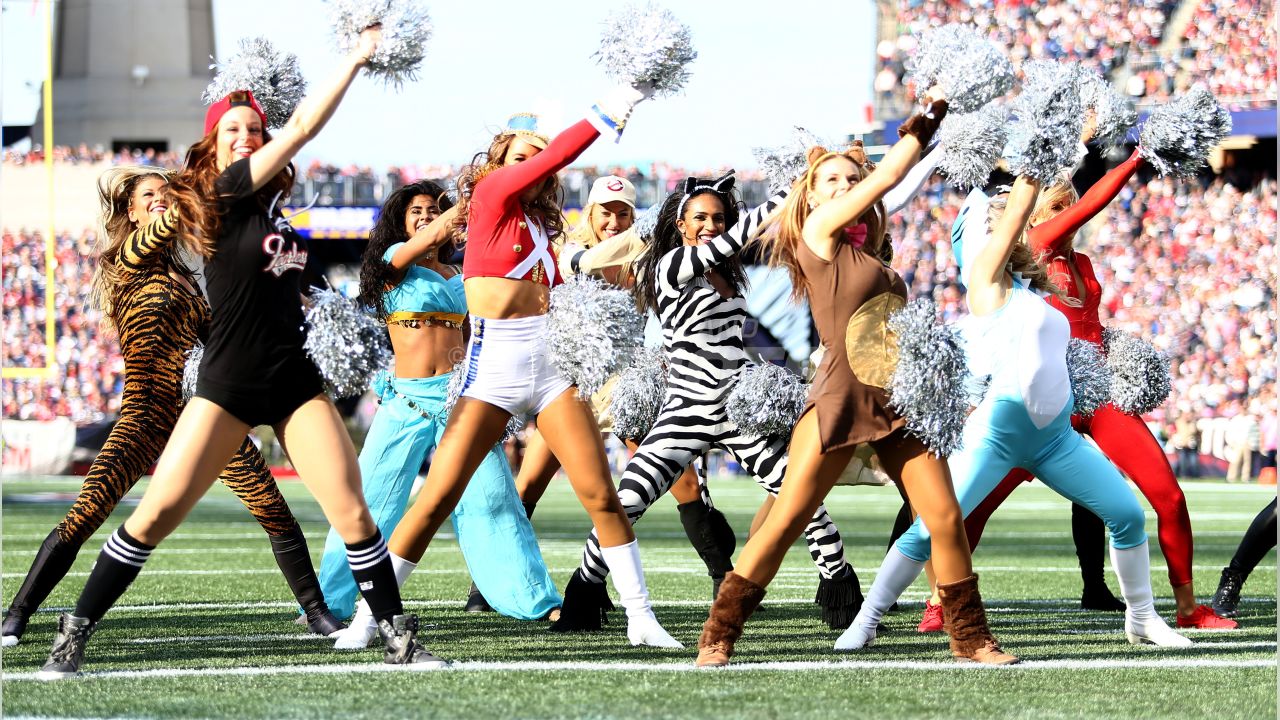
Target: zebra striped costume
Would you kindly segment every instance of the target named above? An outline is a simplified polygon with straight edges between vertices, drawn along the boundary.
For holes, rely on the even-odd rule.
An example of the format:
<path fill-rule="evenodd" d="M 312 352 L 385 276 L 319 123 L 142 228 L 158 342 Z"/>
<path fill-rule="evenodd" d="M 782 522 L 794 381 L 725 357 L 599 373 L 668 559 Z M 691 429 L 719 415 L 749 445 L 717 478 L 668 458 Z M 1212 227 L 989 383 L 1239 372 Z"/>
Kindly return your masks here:
<path fill-rule="evenodd" d="M 704 273 L 739 252 L 747 240 L 757 234 L 762 221 L 785 200 L 787 192 L 783 190 L 749 213 L 723 235 L 704 245 L 675 247 L 657 265 L 657 309 L 662 326 L 668 370 L 668 392 L 657 419 L 625 469 L 618 492 L 627 515 L 634 524 L 668 489 L 694 458 L 717 446 L 727 451 L 771 494 L 777 496 L 786 470 L 788 438 L 766 438 L 742 433 L 727 417 L 725 405 L 730 389 L 748 360 L 741 341 L 746 314 L 744 297 L 725 298 L 704 278 Z M 849 570 L 838 529 L 821 505 L 805 531 L 809 550 L 824 580 L 844 577 Z M 587 541 L 580 572 L 588 580 L 602 585 L 608 572 L 594 529 Z"/>

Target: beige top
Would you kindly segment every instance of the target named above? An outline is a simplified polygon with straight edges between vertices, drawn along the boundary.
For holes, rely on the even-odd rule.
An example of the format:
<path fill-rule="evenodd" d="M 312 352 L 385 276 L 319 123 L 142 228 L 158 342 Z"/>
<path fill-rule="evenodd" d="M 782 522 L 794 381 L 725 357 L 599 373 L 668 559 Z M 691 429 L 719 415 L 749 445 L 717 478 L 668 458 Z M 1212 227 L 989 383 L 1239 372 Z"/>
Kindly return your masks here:
<path fill-rule="evenodd" d="M 617 269 L 617 275 L 621 277 L 629 277 L 631 273 L 631 264 L 646 250 L 647 245 L 633 228 L 627 230 L 599 243 L 588 249 L 567 245 L 560 252 L 558 263 L 562 275 L 566 277 L 576 273 L 603 276 L 611 269 Z"/>

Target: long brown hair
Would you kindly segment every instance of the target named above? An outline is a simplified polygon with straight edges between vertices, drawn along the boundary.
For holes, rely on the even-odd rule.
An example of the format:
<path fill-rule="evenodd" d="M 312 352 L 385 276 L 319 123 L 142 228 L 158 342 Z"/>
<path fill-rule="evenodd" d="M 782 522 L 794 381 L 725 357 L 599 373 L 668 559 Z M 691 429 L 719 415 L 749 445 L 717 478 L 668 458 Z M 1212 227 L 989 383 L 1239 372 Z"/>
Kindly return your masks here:
<path fill-rule="evenodd" d="M 875 169 L 875 165 L 868 161 L 863 144 L 859 141 L 845 150 L 833 152 L 819 146 L 810 148 L 807 155 L 808 165 L 807 171 L 793 183 L 791 191 L 783 207 L 765 222 L 761 233 L 753 242 L 759 244 L 768 258 L 768 265 L 772 268 L 783 267 L 788 271 L 792 285 L 792 298 L 798 300 L 806 299 L 809 294 L 808 283 L 799 265 L 797 255 L 799 246 L 803 241 L 803 228 L 811 211 L 806 194 L 814 187 L 816 169 L 820 164 L 837 157 L 844 157 L 855 165 L 856 183 L 865 180 Z M 867 225 L 867 239 L 863 247 L 866 252 L 884 260 L 891 253 L 886 236 L 886 213 L 882 200 L 878 201 L 853 222 Z"/>
<path fill-rule="evenodd" d="M 468 165 L 464 166 L 457 180 L 458 212 L 454 222 L 455 237 L 461 237 L 468 220 L 470 202 L 476 186 L 489 174 L 504 166 L 504 161 L 511 144 L 519 136 L 505 132 L 495 136 L 488 150 L 476 154 Z M 561 189 L 557 174 L 552 174 L 542 191 L 532 202 L 520 204 L 530 217 L 538 222 L 546 232 L 549 239 L 555 239 L 564 232 L 564 220 L 561 210 Z"/>
<path fill-rule="evenodd" d="M 1051 276 L 1046 266 L 1036 258 L 1026 240 L 1026 228 L 1013 246 L 1009 262 L 1006 268 L 1009 272 L 1020 275 L 1029 282 L 1031 288 L 1053 296 L 1066 305 L 1079 308 L 1083 302 L 1069 296 L 1055 280 L 1063 275 Z M 987 222 L 989 227 L 994 227 L 996 223 L 1003 215 L 1007 206 L 1008 192 L 993 196 L 989 201 Z"/>
<path fill-rule="evenodd" d="M 218 130 L 216 126 L 188 150 L 183 167 L 176 176 L 171 179 L 168 192 L 182 206 L 184 227 L 183 239 L 190 249 L 207 259 L 214 255 L 222 218 L 225 211 L 214 185 L 221 172 L 217 167 L 216 141 Z M 292 192 L 296 174 L 295 166 L 291 162 L 255 193 L 259 207 L 265 212 L 278 194 L 282 202 Z M 263 145 L 271 141 L 271 134 L 263 127 Z M 185 213 L 189 205 L 193 209 L 189 216 Z"/>
<path fill-rule="evenodd" d="M 99 177 L 97 188 L 101 212 L 101 227 L 97 243 L 98 262 L 95 269 L 90 296 L 91 305 L 101 310 L 108 327 L 118 328 L 120 324 L 119 311 L 120 299 L 125 290 L 125 272 L 119 261 L 122 248 L 129 237 L 136 229 L 136 224 L 128 217 L 133 195 L 139 183 L 147 178 L 156 178 L 170 183 L 172 172 L 164 168 L 145 166 L 118 166 L 108 170 Z M 194 283 L 194 274 L 181 258 L 176 243 L 162 251 L 166 267 L 181 273 Z M 177 208 L 180 219 L 189 208 L 179 203 Z M 170 205 L 177 203 L 169 196 Z"/>

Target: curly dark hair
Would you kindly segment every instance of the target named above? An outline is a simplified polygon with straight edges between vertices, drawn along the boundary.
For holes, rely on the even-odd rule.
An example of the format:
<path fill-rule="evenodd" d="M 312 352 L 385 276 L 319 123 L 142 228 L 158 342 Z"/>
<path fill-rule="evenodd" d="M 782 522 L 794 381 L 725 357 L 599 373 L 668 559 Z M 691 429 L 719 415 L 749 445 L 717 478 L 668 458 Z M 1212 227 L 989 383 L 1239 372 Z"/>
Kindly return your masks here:
<path fill-rule="evenodd" d="M 370 233 L 368 242 L 362 258 L 359 287 L 359 300 L 361 304 L 373 308 L 380 320 L 386 320 L 387 314 L 382 297 L 387 290 L 400 282 L 402 278 L 383 257 L 387 249 L 395 244 L 408 241 L 409 236 L 405 229 L 405 216 L 414 198 L 425 195 L 435 199 L 442 213 L 454 206 L 444 188 L 432 181 L 425 180 L 403 186 L 392 193 L 381 208 L 379 217 Z M 447 257 L 453 255 L 453 243 L 450 239 L 440 249 L 440 256 Z"/>
<path fill-rule="evenodd" d="M 471 199 L 477 185 L 489 174 L 502 168 L 509 148 L 519 136 L 505 131 L 495 136 L 489 148 L 474 155 L 471 162 L 463 167 L 456 181 L 459 210 L 454 221 L 454 237 L 464 237 Z M 536 198 L 522 205 L 525 212 L 545 229 L 549 239 L 554 240 L 564 233 L 564 218 L 561 210 L 562 196 L 558 175 L 554 173 L 542 181 L 543 185 Z"/>
<path fill-rule="evenodd" d="M 667 197 L 660 210 L 649 249 L 636 260 L 634 273 L 637 280 L 632 290 L 641 313 L 657 309 L 657 288 L 655 275 L 661 259 L 672 250 L 684 244 L 684 239 L 676 224 L 679 219 L 676 214 L 684 194 L 683 189 L 678 189 Z M 738 224 L 741 209 L 734 190 L 731 186 L 727 192 L 719 192 L 710 185 L 712 181 L 708 180 L 705 185 L 698 185 L 689 196 L 690 200 L 701 195 L 710 194 L 716 196 L 724 207 L 726 229 Z M 738 253 L 714 268 L 740 293 L 744 292 L 748 284 L 742 261 Z"/>

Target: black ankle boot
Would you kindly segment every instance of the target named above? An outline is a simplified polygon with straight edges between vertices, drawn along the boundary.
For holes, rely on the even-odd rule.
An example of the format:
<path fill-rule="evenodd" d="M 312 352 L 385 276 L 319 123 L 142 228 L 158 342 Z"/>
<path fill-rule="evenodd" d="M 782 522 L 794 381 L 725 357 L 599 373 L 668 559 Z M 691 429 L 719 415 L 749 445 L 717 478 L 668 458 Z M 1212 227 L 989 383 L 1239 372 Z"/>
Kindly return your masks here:
<path fill-rule="evenodd" d="M 1212 601 L 1212 608 L 1217 615 L 1226 618 L 1232 618 L 1238 616 L 1238 607 L 1242 586 L 1246 578 L 1242 574 L 1225 567 L 1222 572 L 1219 585 Z"/>
<path fill-rule="evenodd" d="M 599 631 L 607 621 L 607 612 L 615 610 L 604 583 L 591 582 L 582 575 L 582 569 L 577 569 L 574 573 L 565 589 L 563 602 L 559 619 L 552 624 L 549 629 L 555 632 L 584 631 Z"/>
<path fill-rule="evenodd" d="M 464 607 L 464 612 L 475 613 L 492 612 L 494 611 L 473 581 L 470 586 L 468 599 Z"/>
<path fill-rule="evenodd" d="M 851 566 L 846 565 L 846 572 L 839 577 L 831 579 L 821 577 L 814 601 L 819 606 L 822 619 L 832 630 L 848 628 L 860 609 L 864 600 L 858 577 Z"/>
<path fill-rule="evenodd" d="M 709 508 L 700 499 L 692 502 L 677 505 L 682 525 L 691 544 L 706 566 L 713 583 L 713 601 L 718 593 L 719 587 L 727 573 L 732 571 L 733 567 L 731 559 L 732 553 L 736 546 L 736 537 L 723 514 L 713 508 Z"/>

